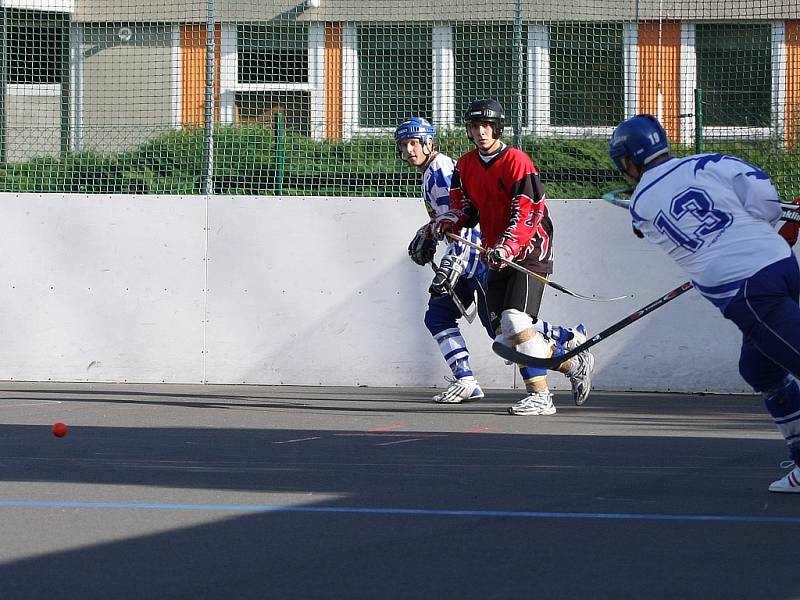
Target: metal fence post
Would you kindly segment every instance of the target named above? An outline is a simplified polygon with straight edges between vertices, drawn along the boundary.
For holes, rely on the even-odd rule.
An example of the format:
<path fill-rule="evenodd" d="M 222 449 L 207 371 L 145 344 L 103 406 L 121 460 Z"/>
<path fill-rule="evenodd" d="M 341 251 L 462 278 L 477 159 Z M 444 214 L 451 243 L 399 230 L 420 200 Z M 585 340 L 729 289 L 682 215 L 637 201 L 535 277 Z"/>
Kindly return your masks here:
<path fill-rule="evenodd" d="M 522 31 L 521 0 L 515 0 L 514 42 L 514 61 L 516 69 L 516 83 L 515 87 L 516 95 L 515 101 L 516 107 L 514 122 L 514 146 L 519 148 L 521 144 L 522 114 L 523 114 L 524 69 Z"/>
<path fill-rule="evenodd" d="M 214 145 L 215 81 L 215 35 L 216 31 L 215 18 L 215 0 L 208 0 L 207 13 L 206 42 L 206 66 L 204 112 L 204 133 L 202 163 L 203 175 L 203 193 L 209 195 L 214 193 L 213 171 L 214 167 Z"/>
<path fill-rule="evenodd" d="M 694 93 L 695 97 L 695 153 L 703 153 L 704 151 L 703 126 L 704 128 L 703 117 L 703 97 L 701 88 L 696 88 Z"/>

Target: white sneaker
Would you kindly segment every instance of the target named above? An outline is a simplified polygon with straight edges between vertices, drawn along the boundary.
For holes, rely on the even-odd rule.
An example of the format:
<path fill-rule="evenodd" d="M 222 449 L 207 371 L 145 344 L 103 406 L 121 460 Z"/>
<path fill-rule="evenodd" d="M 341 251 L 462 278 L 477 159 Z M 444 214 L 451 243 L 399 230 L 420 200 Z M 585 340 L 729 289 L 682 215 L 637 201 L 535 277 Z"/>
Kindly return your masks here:
<path fill-rule="evenodd" d="M 549 390 L 544 392 L 532 393 L 527 396 L 517 403 L 508 408 L 509 415 L 551 415 L 556 413 L 556 408 L 552 401 L 552 394 Z"/>
<path fill-rule="evenodd" d="M 437 403 L 460 403 L 466 400 L 477 400 L 483 398 L 484 394 L 477 381 L 473 376 L 468 376 L 457 379 L 446 378 L 450 383 L 449 387 L 441 393 L 434 396 L 433 401 Z"/>
<path fill-rule="evenodd" d="M 591 388 L 591 377 L 594 367 L 594 357 L 588 349 L 572 358 L 572 368 L 565 375 L 570 381 L 572 389 L 573 398 L 576 405 L 580 406 L 584 404 L 588 398 Z M 579 324 L 573 328 L 569 328 L 569 331 L 573 332 L 573 338 L 564 344 L 565 349 L 568 351 L 572 350 L 585 342 L 587 338 L 586 330 L 584 324 Z"/>
<path fill-rule="evenodd" d="M 788 465 L 794 467 L 787 475 L 771 484 L 768 489 L 772 492 L 791 493 L 800 493 L 800 466 L 795 465 L 792 461 Z"/>

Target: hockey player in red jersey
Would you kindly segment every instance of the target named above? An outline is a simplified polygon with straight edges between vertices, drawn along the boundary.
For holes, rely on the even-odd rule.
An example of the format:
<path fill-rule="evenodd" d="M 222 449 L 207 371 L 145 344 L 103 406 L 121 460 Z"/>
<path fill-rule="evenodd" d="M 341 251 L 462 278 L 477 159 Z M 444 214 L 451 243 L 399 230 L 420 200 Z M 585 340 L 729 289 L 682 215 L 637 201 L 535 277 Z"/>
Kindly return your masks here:
<path fill-rule="evenodd" d="M 436 229 L 440 237 L 480 223 L 484 245 L 488 249 L 483 258 L 490 268 L 487 297 L 489 308 L 499 332 L 497 340 L 511 345 L 524 354 L 547 357 L 572 349 L 587 339 L 583 325 L 558 333 L 537 330 L 537 318 L 545 286 L 508 266 L 505 261 L 513 261 L 540 275 L 546 276 L 552 273 L 552 256 L 553 226 L 546 203 L 546 196 L 535 165 L 526 153 L 503 143 L 501 137 L 505 121 L 504 110 L 494 98 L 473 101 L 464 115 L 465 129 L 476 147 L 458 160 L 451 184 L 450 199 L 451 210 L 437 218 Z M 548 415 L 556 412 L 544 370 L 532 368 L 525 381 L 527 396 L 508 410 L 512 415 Z M 587 351 L 560 365 L 558 369 L 570 379 L 575 404 L 584 404 L 590 391 L 594 357 Z"/>

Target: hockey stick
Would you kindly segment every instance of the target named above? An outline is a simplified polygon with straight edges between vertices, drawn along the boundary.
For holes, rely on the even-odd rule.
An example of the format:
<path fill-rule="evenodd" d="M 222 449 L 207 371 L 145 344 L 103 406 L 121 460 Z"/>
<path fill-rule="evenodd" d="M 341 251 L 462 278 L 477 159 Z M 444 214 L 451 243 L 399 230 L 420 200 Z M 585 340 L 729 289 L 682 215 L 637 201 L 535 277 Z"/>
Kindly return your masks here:
<path fill-rule="evenodd" d="M 779 202 L 782 212 L 780 220 L 785 221 L 800 222 L 800 205 L 784 202 Z M 625 193 L 632 193 L 631 189 L 614 190 L 603 195 L 602 199 L 617 207 L 629 209 L 630 205 L 630 200 L 620 198 L 618 194 Z"/>
<path fill-rule="evenodd" d="M 570 296 L 589 301 L 604 302 L 614 301 L 624 299 L 630 297 L 626 295 L 622 296 L 609 298 L 597 297 L 591 297 L 580 294 L 567 289 L 555 282 L 553 282 L 542 276 L 529 270 L 522 266 L 512 261 L 502 259 L 503 263 L 541 282 Z M 472 242 L 454 233 L 448 232 L 447 236 L 454 240 L 459 241 L 483 253 L 487 251 L 480 245 Z"/>
<path fill-rule="evenodd" d="M 467 322 L 471 324 L 477 315 L 477 303 L 473 301 L 472 307 L 475 309 L 471 312 L 468 312 L 454 290 L 449 290 L 448 292 L 453 302 Z M 435 275 L 437 273 L 437 268 L 434 262 L 432 261 L 429 263 Z"/>
<path fill-rule="evenodd" d="M 493 351 L 504 359 L 522 365 L 545 369 L 553 370 L 561 364 L 591 347 L 648 314 L 693 288 L 693 283 L 685 282 L 680 286 L 668 292 L 663 296 L 640 309 L 595 335 L 579 346 L 561 355 L 548 358 L 533 357 L 519 352 L 515 349 L 495 341 L 492 346 Z"/>

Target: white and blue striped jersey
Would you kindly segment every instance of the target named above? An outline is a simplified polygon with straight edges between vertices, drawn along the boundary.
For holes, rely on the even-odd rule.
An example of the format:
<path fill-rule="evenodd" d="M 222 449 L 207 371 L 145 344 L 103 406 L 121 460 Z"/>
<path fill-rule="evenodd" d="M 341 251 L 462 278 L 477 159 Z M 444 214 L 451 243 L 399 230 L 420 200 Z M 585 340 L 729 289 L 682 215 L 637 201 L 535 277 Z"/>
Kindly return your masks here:
<path fill-rule="evenodd" d="M 736 294 L 745 280 L 763 268 L 790 255 L 792 249 L 774 230 L 782 212 L 777 191 L 767 175 L 760 169 L 738 158 L 721 154 L 701 154 L 682 158 L 671 158 L 646 170 L 637 186 L 630 205 L 632 224 L 650 241 L 660 246 L 688 275 L 700 293 L 723 311 Z"/>
<path fill-rule="evenodd" d="M 435 220 L 438 216 L 449 211 L 450 207 L 450 185 L 456 162 L 450 157 L 440 152 L 431 161 L 427 166 L 423 175 L 423 197 L 427 211 L 431 220 Z M 478 251 L 457 241 L 452 241 L 447 244 L 446 254 L 456 255 L 462 258 L 467 264 L 464 276 L 472 277 L 486 266 L 480 261 Z M 476 244 L 481 244 L 481 237 L 479 227 L 461 229 L 460 236 Z"/>

